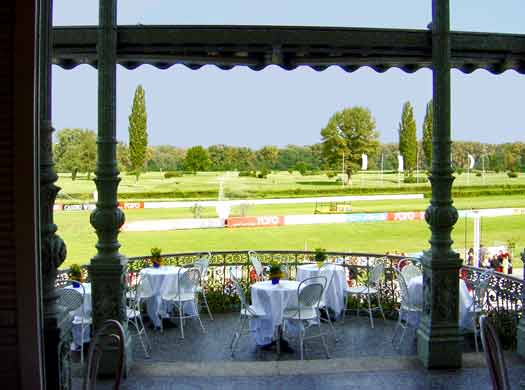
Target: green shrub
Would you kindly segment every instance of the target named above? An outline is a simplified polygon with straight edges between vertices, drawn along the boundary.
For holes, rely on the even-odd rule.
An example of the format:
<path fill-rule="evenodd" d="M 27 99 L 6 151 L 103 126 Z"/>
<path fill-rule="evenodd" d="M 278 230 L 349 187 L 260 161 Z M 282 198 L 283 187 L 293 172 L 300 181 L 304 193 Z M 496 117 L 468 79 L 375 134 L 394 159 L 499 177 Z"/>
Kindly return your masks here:
<path fill-rule="evenodd" d="M 262 171 L 257 174 L 257 178 L 262 178 L 266 179 L 268 175 L 270 172 L 266 169 L 262 169 Z"/>
<path fill-rule="evenodd" d="M 411 175 L 409 176 L 405 176 L 403 182 L 406 183 L 417 183 L 417 178 Z"/>
<path fill-rule="evenodd" d="M 456 172 L 457 175 L 462 175 L 460 174 L 464 173 L 464 169 L 462 168 L 457 168 L 455 172 Z"/>
<path fill-rule="evenodd" d="M 501 311 L 492 312 L 488 315 L 491 319 L 499 338 L 503 349 L 508 350 L 515 350 L 517 345 L 517 333 L 518 315 L 516 312 L 505 310 L 499 310 Z"/>
<path fill-rule="evenodd" d="M 476 177 L 481 177 L 482 175 L 482 173 L 480 172 L 476 172 Z"/>
<path fill-rule="evenodd" d="M 508 171 L 510 172 L 507 172 L 508 177 L 511 178 L 516 178 L 518 177 L 518 173 L 513 171 Z"/>
<path fill-rule="evenodd" d="M 328 171 L 327 170 L 326 175 L 329 178 L 333 178 L 337 176 L 337 173 L 333 171 Z"/>
<path fill-rule="evenodd" d="M 256 177 L 256 173 L 253 171 L 240 171 L 239 173 L 239 177 Z"/>
<path fill-rule="evenodd" d="M 183 175 L 183 173 L 178 171 L 169 171 L 164 173 L 164 178 L 169 179 L 169 178 L 182 177 Z"/>

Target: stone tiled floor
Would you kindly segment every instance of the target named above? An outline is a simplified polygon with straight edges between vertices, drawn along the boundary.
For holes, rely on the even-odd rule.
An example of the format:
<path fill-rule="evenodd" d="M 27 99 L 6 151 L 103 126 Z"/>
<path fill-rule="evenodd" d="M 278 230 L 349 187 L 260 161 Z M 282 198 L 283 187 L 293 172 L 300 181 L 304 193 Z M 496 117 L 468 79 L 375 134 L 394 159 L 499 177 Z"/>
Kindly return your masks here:
<path fill-rule="evenodd" d="M 134 363 L 122 388 L 131 390 L 148 389 L 291 389 L 464 389 L 490 389 L 490 379 L 481 354 L 464 354 L 464 368 L 456 371 L 430 371 L 423 369 L 415 356 L 415 337 L 413 332 L 407 334 L 401 351 L 395 350 L 391 343 L 395 322 L 376 319 L 375 328 L 371 330 L 368 318 L 349 316 L 344 324 L 336 323 L 337 341 L 331 336 L 327 337 L 331 358 L 327 360 L 318 339 L 306 342 L 305 361 L 301 363 L 297 352 L 277 356 L 276 351 L 264 351 L 257 348 L 249 334 L 240 340 L 235 357 L 231 358 L 229 347 L 233 332 L 237 325 L 238 314 L 218 314 L 213 322 L 202 316 L 207 331 L 204 335 L 196 322 L 189 321 L 185 327 L 186 339 L 181 339 L 179 329 L 175 327 L 166 328 L 163 333 L 152 330 L 148 332 L 153 345 L 151 358 L 146 359 L 139 343 L 134 341 Z M 509 371 L 514 389 L 525 388 L 525 363 L 511 355 Z M 473 350 L 472 336 L 467 336 L 464 348 L 468 353 Z M 99 388 L 111 388 L 109 383 L 102 381 Z M 75 377 L 74 388 L 80 388 L 80 379 Z M 290 339 L 290 345 L 297 350 L 295 341 Z M 330 333 L 328 325 L 322 325 L 325 332 Z"/>
<path fill-rule="evenodd" d="M 139 343 L 135 343 L 134 358 L 138 361 L 161 361 L 165 362 L 180 361 L 190 362 L 213 361 L 228 361 L 232 359 L 230 353 L 230 344 L 233 333 L 238 325 L 238 314 L 217 314 L 213 322 L 203 315 L 203 320 L 207 333 L 202 333 L 197 321 L 188 321 L 185 327 L 185 339 L 180 339 L 180 332 L 178 327 L 166 328 L 163 333 L 151 329 L 148 333 L 153 347 L 151 359 L 146 359 Z M 337 343 L 327 324 L 323 323 L 322 327 L 327 336 L 329 351 L 332 358 L 341 358 L 371 356 L 394 356 L 415 354 L 414 332 L 407 331 L 401 350 L 397 351 L 392 347 L 392 338 L 396 322 L 387 320 L 377 319 L 373 330 L 367 317 L 348 316 L 344 324 L 340 322 L 335 323 Z M 296 360 L 300 358 L 296 339 L 290 339 L 290 346 L 294 349 L 294 353 L 283 353 L 278 357 L 275 350 L 267 351 L 256 348 L 254 339 L 249 334 L 240 338 L 234 358 L 235 361 L 253 361 Z M 305 359 L 322 359 L 326 357 L 319 338 L 305 341 Z M 317 331 L 315 326 L 310 332 L 314 335 Z"/>

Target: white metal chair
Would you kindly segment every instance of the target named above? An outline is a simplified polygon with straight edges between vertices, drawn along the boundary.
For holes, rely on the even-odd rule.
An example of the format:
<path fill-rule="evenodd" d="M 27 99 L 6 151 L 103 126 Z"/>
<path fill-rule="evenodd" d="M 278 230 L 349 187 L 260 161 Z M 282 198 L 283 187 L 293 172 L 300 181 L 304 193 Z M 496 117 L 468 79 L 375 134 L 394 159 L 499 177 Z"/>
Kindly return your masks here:
<path fill-rule="evenodd" d="M 129 301 L 129 305 L 127 307 L 127 318 L 128 324 L 132 324 L 135 329 L 146 356 L 148 359 L 150 356 L 151 348 L 151 344 L 144 325 L 141 312 L 141 304 L 143 300 L 152 297 L 154 294 L 152 287 L 148 278 L 139 275 L 132 297 Z"/>
<path fill-rule="evenodd" d="M 255 306 L 249 305 L 247 301 L 243 290 L 238 280 L 235 276 L 233 272 L 230 272 L 230 276 L 234 284 L 241 303 L 239 322 L 238 330 L 234 332 L 230 346 L 232 358 L 234 355 L 235 349 L 241 336 L 244 334 L 248 334 L 249 332 L 245 333 L 245 325 L 248 320 L 254 319 L 265 316 L 266 313 L 257 309 Z"/>
<path fill-rule="evenodd" d="M 322 276 L 318 276 L 303 280 L 298 286 L 297 293 L 298 307 L 285 309 L 283 316 L 283 320 L 294 321 L 298 321 L 301 325 L 299 331 L 299 343 L 301 360 L 304 360 L 304 340 L 313 338 L 320 337 L 327 357 L 330 357 L 326 343 L 321 327 L 321 322 L 319 310 L 319 305 L 323 295 L 324 288 L 327 284 L 326 278 Z M 316 323 L 320 333 L 306 337 L 306 329 Z"/>
<path fill-rule="evenodd" d="M 206 256 L 201 257 L 201 258 L 194 262 L 194 266 L 198 268 L 200 272 L 200 283 L 197 287 L 196 292 L 201 294 L 203 298 L 203 303 L 207 310 L 209 316 L 212 321 L 213 317 L 207 301 L 205 290 L 205 286 L 209 264 L 212 255 L 210 251 Z"/>
<path fill-rule="evenodd" d="M 386 320 L 381 304 L 379 289 L 379 282 L 383 275 L 384 271 L 384 265 L 380 263 L 374 266 L 370 272 L 370 275 L 366 286 L 350 287 L 346 286 L 345 295 L 345 310 L 343 316 L 343 322 L 344 322 L 348 298 L 351 295 L 355 295 L 359 297 L 363 296 L 366 298 L 368 305 L 368 311 L 372 329 L 374 326 L 371 303 L 371 297 L 376 296 L 378 303 L 378 307 L 373 309 L 379 309 L 384 320 Z M 357 314 L 359 315 L 360 309 L 360 304 L 358 304 Z"/>
<path fill-rule="evenodd" d="M 254 251 L 248 251 L 249 260 L 254 268 L 257 276 L 257 280 L 260 281 L 264 280 L 264 268 L 257 256 L 257 253 Z"/>
<path fill-rule="evenodd" d="M 412 279 L 412 278 L 417 277 L 422 275 L 422 271 L 418 267 L 413 264 L 410 263 L 403 267 L 401 271 L 400 271 L 404 278 L 407 283 Z"/>
<path fill-rule="evenodd" d="M 479 351 L 478 344 L 478 336 L 480 333 L 480 317 L 485 314 L 485 307 L 488 293 L 489 285 L 492 276 L 495 271 L 491 269 L 481 274 L 478 279 L 474 286 L 471 306 L 468 309 L 472 317 L 472 321 L 475 343 L 475 349 L 477 353 Z"/>
<path fill-rule="evenodd" d="M 196 268 L 180 268 L 177 277 L 177 285 L 171 284 L 168 287 L 161 295 L 162 299 L 175 304 L 177 309 L 181 332 L 181 338 L 184 338 L 184 333 L 183 320 L 187 318 L 197 318 L 204 333 L 206 331 L 202 323 L 199 312 L 199 306 L 196 291 L 197 288 L 200 284 L 200 271 Z M 189 314 L 184 313 L 184 304 L 189 304 L 193 305 L 192 310 L 195 310 L 195 313 Z M 163 330 L 161 320 L 161 332 Z"/>
<path fill-rule="evenodd" d="M 392 345 L 396 348 L 401 346 L 407 328 L 412 327 L 417 328 L 418 319 L 412 317 L 415 316 L 420 316 L 422 312 L 422 306 L 410 299 L 409 292 L 404 274 L 395 268 L 397 280 L 400 290 L 400 306 L 398 316 L 398 321 L 396 325 L 392 339 Z M 399 341 L 396 346 L 395 340 L 399 328 L 403 328 Z"/>
<path fill-rule="evenodd" d="M 80 334 L 81 364 L 84 365 L 84 335 L 85 329 L 91 325 L 92 321 L 91 317 L 86 315 L 84 307 L 85 288 L 83 284 L 76 281 L 68 280 L 65 285 L 66 286 L 58 291 L 59 297 L 57 303 L 65 308 L 66 311 L 70 312 L 80 310 L 80 315 L 75 314 L 72 321 L 73 325 L 80 325 Z M 72 286 L 77 284 L 80 286 L 68 288 L 68 284 Z"/>

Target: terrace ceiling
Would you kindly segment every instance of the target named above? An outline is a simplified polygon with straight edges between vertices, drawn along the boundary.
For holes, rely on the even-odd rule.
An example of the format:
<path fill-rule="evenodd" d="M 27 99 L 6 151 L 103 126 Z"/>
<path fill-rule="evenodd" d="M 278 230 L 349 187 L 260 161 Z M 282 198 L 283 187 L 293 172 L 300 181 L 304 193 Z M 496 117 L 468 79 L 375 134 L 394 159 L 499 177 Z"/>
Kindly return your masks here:
<path fill-rule="evenodd" d="M 177 64 L 181 64 L 195 70 L 205 65 L 215 65 L 222 69 L 230 69 L 236 66 L 247 66 L 254 70 L 260 70 L 269 65 L 276 65 L 289 71 L 300 66 L 308 66 L 319 71 L 335 65 L 350 73 L 366 65 L 381 73 L 395 66 L 409 73 L 432 65 L 432 39 L 430 30 L 375 29 L 369 28 L 290 27 L 280 26 L 139 26 L 119 26 L 117 37 L 117 63 L 130 70 L 147 63 L 163 70 Z M 486 69 L 495 75 L 511 69 L 525 75 L 525 35 L 487 33 L 451 32 L 451 66 L 469 74 L 477 69 Z M 97 50 L 98 26 L 83 27 L 55 27 L 53 33 L 54 44 L 53 63 L 67 70 L 84 63 L 97 67 Z"/>

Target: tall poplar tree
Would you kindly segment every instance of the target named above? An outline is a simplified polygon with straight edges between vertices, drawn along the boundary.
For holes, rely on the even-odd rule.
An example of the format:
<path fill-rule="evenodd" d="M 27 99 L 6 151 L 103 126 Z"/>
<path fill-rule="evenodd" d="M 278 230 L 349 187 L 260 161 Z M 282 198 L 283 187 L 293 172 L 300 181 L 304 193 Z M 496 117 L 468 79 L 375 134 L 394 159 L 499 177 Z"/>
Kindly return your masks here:
<path fill-rule="evenodd" d="M 129 125 L 128 129 L 129 137 L 129 156 L 131 167 L 135 173 L 137 182 L 140 174 L 143 170 L 146 162 L 147 146 L 147 117 L 145 99 L 145 93 L 143 88 L 140 84 L 135 91 L 131 113 L 129 116 Z"/>
<path fill-rule="evenodd" d="M 432 141 L 433 119 L 433 103 L 431 99 L 427 105 L 423 124 L 422 147 L 424 155 L 426 166 L 430 169 L 432 162 Z"/>
<path fill-rule="evenodd" d="M 416 125 L 413 114 L 413 109 L 410 102 L 406 101 L 403 106 L 401 121 L 399 124 L 399 151 L 404 159 L 404 166 L 407 173 L 412 174 L 416 166 L 417 150 Z"/>

